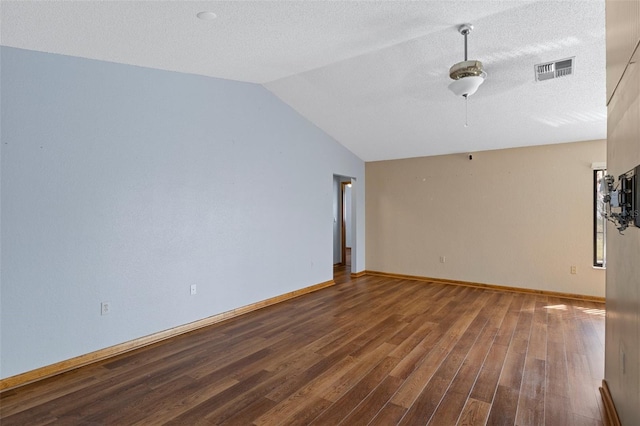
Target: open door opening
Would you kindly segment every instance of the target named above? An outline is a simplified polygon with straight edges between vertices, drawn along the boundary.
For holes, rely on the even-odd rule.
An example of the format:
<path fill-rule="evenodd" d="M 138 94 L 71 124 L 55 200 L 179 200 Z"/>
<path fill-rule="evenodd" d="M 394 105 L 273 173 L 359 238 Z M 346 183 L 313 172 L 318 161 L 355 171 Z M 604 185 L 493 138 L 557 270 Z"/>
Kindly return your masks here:
<path fill-rule="evenodd" d="M 333 236 L 334 242 L 334 279 L 337 283 L 342 282 L 349 281 L 353 266 L 352 256 L 355 251 L 354 227 L 355 215 L 353 214 L 354 186 L 354 179 L 342 176 L 334 176 L 334 232 Z"/>
<path fill-rule="evenodd" d="M 342 206 L 340 213 L 342 226 L 341 235 L 341 264 L 347 267 L 349 271 L 351 268 L 351 249 L 352 241 L 351 218 L 352 214 L 351 203 L 351 194 L 352 182 L 341 182 L 341 192 Z"/>

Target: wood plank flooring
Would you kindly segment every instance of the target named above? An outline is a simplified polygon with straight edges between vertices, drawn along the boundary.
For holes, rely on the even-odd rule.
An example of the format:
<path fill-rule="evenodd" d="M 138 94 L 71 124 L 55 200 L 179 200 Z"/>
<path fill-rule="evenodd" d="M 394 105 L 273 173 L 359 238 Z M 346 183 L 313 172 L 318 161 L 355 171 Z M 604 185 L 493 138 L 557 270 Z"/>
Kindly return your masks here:
<path fill-rule="evenodd" d="M 602 409 L 598 389 L 604 374 L 604 305 L 536 295 L 509 293 L 465 287 L 377 277 L 364 277 L 352 280 L 344 269 L 336 269 L 337 285 L 121 356 L 0 394 L 0 417 L 2 425 L 198 425 L 203 424 L 252 425 L 601 425 Z"/>

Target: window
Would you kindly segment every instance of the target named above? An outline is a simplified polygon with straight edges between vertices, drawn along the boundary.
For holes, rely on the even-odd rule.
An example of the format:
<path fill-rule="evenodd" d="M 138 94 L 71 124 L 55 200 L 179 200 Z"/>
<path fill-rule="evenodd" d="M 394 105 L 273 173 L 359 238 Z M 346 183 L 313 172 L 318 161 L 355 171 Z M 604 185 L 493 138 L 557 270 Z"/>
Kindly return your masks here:
<path fill-rule="evenodd" d="M 606 224 L 604 196 L 601 190 L 600 180 L 606 175 L 606 170 L 594 170 L 594 209 L 593 216 L 594 220 L 593 229 L 593 243 L 594 247 L 593 256 L 593 265 L 596 267 L 606 267 Z"/>

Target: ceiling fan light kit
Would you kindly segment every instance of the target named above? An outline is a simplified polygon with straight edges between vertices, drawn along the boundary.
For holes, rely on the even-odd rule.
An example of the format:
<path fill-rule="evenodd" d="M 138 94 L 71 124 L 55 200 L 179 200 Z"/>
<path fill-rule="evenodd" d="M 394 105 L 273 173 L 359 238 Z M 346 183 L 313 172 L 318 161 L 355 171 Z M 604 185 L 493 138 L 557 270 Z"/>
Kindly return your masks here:
<path fill-rule="evenodd" d="M 457 80 L 453 81 L 448 87 L 456 96 L 461 96 L 466 97 L 474 94 L 480 86 L 484 81 L 484 77 L 480 76 L 470 76 Z"/>
<path fill-rule="evenodd" d="M 462 96 L 466 98 L 471 95 L 473 95 L 484 81 L 487 75 L 481 62 L 477 60 L 468 60 L 467 37 L 469 33 L 473 30 L 472 24 L 464 24 L 459 27 L 458 31 L 464 36 L 464 61 L 454 64 L 449 71 L 449 76 L 454 81 L 448 85 L 449 89 L 457 96 Z"/>

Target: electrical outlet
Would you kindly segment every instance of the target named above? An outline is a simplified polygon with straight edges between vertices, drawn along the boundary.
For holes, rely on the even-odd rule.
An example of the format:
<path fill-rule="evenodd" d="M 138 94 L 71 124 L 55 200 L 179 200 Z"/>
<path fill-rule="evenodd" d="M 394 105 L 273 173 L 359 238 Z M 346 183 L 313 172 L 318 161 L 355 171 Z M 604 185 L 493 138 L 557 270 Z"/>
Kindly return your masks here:
<path fill-rule="evenodd" d="M 577 274 L 577 267 L 574 265 L 572 265 L 570 269 L 570 273 L 573 274 Z"/>
<path fill-rule="evenodd" d="M 190 287 L 190 294 L 192 295 L 196 295 L 197 291 L 197 289 L 196 284 L 192 284 Z"/>
<path fill-rule="evenodd" d="M 446 261 L 446 257 L 444 256 L 440 256 L 440 263 L 445 263 Z"/>
<path fill-rule="evenodd" d="M 110 313 L 111 309 L 110 302 L 102 302 L 101 305 L 101 315 L 106 315 Z"/>

